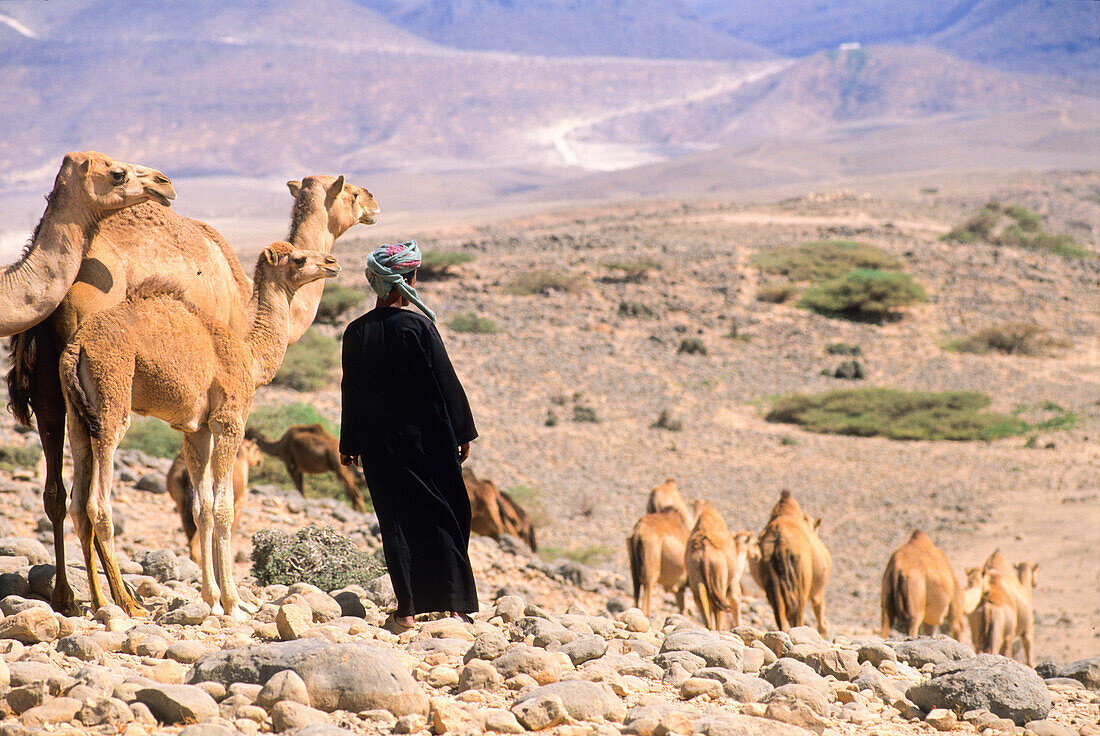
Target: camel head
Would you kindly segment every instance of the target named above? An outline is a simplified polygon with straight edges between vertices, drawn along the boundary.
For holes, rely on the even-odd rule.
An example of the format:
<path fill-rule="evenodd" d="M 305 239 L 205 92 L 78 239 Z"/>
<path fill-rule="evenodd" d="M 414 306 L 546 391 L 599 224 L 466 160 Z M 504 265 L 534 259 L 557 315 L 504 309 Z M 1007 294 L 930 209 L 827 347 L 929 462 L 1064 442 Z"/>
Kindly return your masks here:
<path fill-rule="evenodd" d="M 151 200 L 165 206 L 170 206 L 170 201 L 176 197 L 175 189 L 167 176 L 156 170 L 146 167 L 115 160 L 95 151 L 66 153 L 55 183 L 55 191 L 62 187 L 82 199 L 91 211 L 104 214 Z"/>
<path fill-rule="evenodd" d="M 249 467 L 258 466 L 264 462 L 264 455 L 256 442 L 250 439 L 244 439 L 240 444 L 237 455 L 238 459 L 243 459 Z"/>
<path fill-rule="evenodd" d="M 966 569 L 966 587 L 962 590 L 963 598 L 963 613 L 968 614 L 975 610 L 979 603 L 982 595 L 988 588 L 988 577 L 979 566 Z"/>
<path fill-rule="evenodd" d="M 295 209 L 308 206 L 312 202 L 323 202 L 324 208 L 328 215 L 328 228 L 333 237 L 338 237 L 356 224 L 375 224 L 380 207 L 367 189 L 346 183 L 344 176 L 312 175 L 300 181 L 292 180 L 286 183 L 296 202 Z"/>
<path fill-rule="evenodd" d="M 340 267 L 335 257 L 329 254 L 311 250 L 298 249 L 285 242 L 275 242 L 265 248 L 258 259 L 257 265 L 256 280 L 268 280 L 278 283 L 291 294 L 306 284 L 325 278 L 335 277 L 340 271 Z"/>
<path fill-rule="evenodd" d="M 1025 588 L 1034 588 L 1037 583 L 1037 571 L 1039 567 L 1038 563 L 1020 562 L 1015 567 L 1018 579 Z"/>

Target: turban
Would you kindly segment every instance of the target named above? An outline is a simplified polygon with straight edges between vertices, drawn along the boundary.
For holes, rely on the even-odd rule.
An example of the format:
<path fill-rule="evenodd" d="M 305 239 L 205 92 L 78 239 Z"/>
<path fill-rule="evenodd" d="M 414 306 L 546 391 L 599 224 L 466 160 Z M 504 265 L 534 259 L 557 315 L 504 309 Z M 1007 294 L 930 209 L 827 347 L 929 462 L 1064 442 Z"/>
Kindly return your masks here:
<path fill-rule="evenodd" d="M 415 270 L 421 265 L 422 255 L 416 241 L 408 241 L 403 243 L 383 245 L 368 255 L 366 273 L 369 284 L 380 298 L 387 299 L 395 286 L 407 300 L 421 310 L 434 323 L 436 319 L 435 315 L 419 298 L 415 289 L 405 281 L 402 275 Z"/>

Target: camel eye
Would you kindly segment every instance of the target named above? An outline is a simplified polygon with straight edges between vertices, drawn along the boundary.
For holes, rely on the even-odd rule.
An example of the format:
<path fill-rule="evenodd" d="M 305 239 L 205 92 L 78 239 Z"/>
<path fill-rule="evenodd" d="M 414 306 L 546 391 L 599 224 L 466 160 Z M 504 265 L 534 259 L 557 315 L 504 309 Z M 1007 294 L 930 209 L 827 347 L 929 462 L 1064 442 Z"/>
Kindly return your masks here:
<path fill-rule="evenodd" d="M 294 264 L 298 266 L 304 265 L 306 261 L 306 257 L 301 255 L 294 258 L 293 259 Z"/>
<path fill-rule="evenodd" d="M 127 172 L 124 170 L 116 170 L 109 172 L 115 184 L 121 184 L 126 181 L 127 176 Z"/>

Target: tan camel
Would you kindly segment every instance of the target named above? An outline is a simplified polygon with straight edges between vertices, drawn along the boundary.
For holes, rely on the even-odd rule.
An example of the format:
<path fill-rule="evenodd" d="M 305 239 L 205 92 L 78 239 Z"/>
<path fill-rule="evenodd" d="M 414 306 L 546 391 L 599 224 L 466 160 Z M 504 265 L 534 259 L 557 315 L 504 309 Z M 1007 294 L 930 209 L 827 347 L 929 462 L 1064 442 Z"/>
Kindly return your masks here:
<path fill-rule="evenodd" d="M 1007 589 L 1005 576 L 998 570 L 992 570 L 985 574 L 985 589 L 977 606 L 971 615 L 971 621 L 974 645 L 977 652 L 984 653 L 1000 654 L 1009 658 L 1012 654 L 1012 644 L 1015 639 L 1018 626 L 1017 612 L 1013 593 Z"/>
<path fill-rule="evenodd" d="M 119 211 L 100 222 L 76 280 L 50 318 L 34 328 L 11 337 L 12 367 L 8 374 L 9 406 L 18 421 L 30 427 L 32 409 L 47 463 L 43 497 L 46 512 L 53 525 L 55 557 L 64 560 L 64 528 L 66 491 L 61 478 L 66 415 L 57 369 L 59 355 L 85 317 L 122 302 L 129 287 L 157 276 L 167 276 L 180 286 L 186 299 L 242 336 L 247 333 L 254 311 L 253 286 L 226 241 L 212 228 L 151 202 Z M 288 241 L 299 248 L 329 252 L 335 240 L 356 223 L 373 223 L 380 208 L 367 190 L 344 182 L 344 178 L 319 175 L 287 183 L 294 200 Z M 295 342 L 313 321 L 323 286 L 319 283 L 303 287 L 292 302 L 291 337 Z M 55 610 L 75 615 L 77 611 L 63 565 L 58 570 L 52 601 Z"/>
<path fill-rule="evenodd" d="M 169 495 L 173 498 L 181 518 L 181 525 L 187 537 L 191 558 L 198 562 L 200 553 L 193 510 L 194 500 L 194 489 L 189 476 L 182 448 L 170 467 L 166 477 L 166 485 Z M 234 501 L 234 514 L 231 530 L 234 535 L 239 523 L 247 493 L 249 468 L 263 463 L 264 455 L 255 442 L 245 438 L 240 444 L 233 467 L 232 482 Z"/>
<path fill-rule="evenodd" d="M 668 477 L 663 483 L 653 488 L 649 496 L 646 510 L 647 514 L 657 513 L 666 510 L 674 510 L 679 514 L 686 527 L 691 528 L 694 523 L 694 516 L 689 510 L 687 504 L 679 491 L 674 479 Z"/>
<path fill-rule="evenodd" d="M 256 388 L 268 383 L 281 364 L 290 338 L 291 296 L 301 285 L 339 273 L 335 258 L 327 254 L 296 249 L 288 243 L 275 243 L 265 248 L 257 262 L 254 280 L 256 312 L 246 339 L 186 301 L 165 282 L 156 280 L 138 288 L 121 304 L 87 318 L 61 356 L 61 377 L 69 415 L 70 440 L 74 462 L 74 496 L 70 512 L 82 545 L 94 610 L 107 603 L 96 577 L 92 543 L 98 544 L 113 599 L 132 616 L 146 613 L 124 587 L 114 550 L 113 527 L 110 501 L 115 450 L 129 425 L 131 411 L 160 418 L 184 434 L 184 452 L 189 475 L 196 486 L 194 512 L 199 537 L 203 600 L 213 607 L 220 601 L 226 615 L 239 616 L 239 599 L 232 571 L 231 526 L 234 514 L 230 477 Z"/>
<path fill-rule="evenodd" d="M 508 493 L 500 489 L 490 480 L 477 478 L 470 468 L 463 467 L 463 477 L 471 507 L 471 532 L 497 539 L 504 533 L 523 540 L 533 552 L 537 550 L 534 526 L 530 518 Z"/>
<path fill-rule="evenodd" d="M 651 602 L 653 589 L 658 583 L 664 590 L 675 594 L 677 610 L 682 614 L 686 611 L 685 593 L 687 586 L 685 567 L 685 553 L 690 530 L 677 510 L 666 509 L 658 512 L 649 513 L 638 520 L 627 540 L 628 554 L 633 585 L 634 605 L 640 608 L 647 617 L 651 614 Z"/>
<path fill-rule="evenodd" d="M 250 426 L 245 433 L 246 438 L 255 442 L 263 453 L 279 458 L 284 464 L 298 492 L 304 496 L 304 474 L 334 473 L 343 486 L 349 503 L 359 511 L 366 511 L 366 505 L 351 469 L 340 463 L 339 440 L 318 423 L 305 425 L 294 425 L 288 428 L 278 440 L 270 441 L 258 430 Z"/>
<path fill-rule="evenodd" d="M 735 556 L 734 541 L 722 516 L 708 501 L 695 500 L 695 522 L 686 544 L 684 565 L 688 587 L 692 593 L 704 624 L 710 629 L 724 628 L 725 613 L 735 608 L 727 596 L 733 586 L 732 578 Z M 739 622 L 740 586 L 738 577 L 736 588 L 736 610 L 733 618 Z"/>
<path fill-rule="evenodd" d="M 967 584 L 962 593 L 963 597 L 963 611 L 968 617 L 975 610 L 983 594 L 988 587 L 988 578 L 978 566 L 966 569 Z"/>
<path fill-rule="evenodd" d="M 1033 666 L 1034 615 L 1032 601 L 1032 590 L 1037 583 L 1038 564 L 1022 562 L 1012 567 L 999 549 L 994 551 L 982 566 L 982 572 L 989 578 L 987 593 L 995 587 L 1000 587 L 1010 600 L 1015 613 L 1014 627 L 1006 629 L 1008 652 L 1007 656 L 1011 656 L 1011 645 L 1017 637 L 1021 639 L 1027 665 Z"/>
<path fill-rule="evenodd" d="M 790 627 L 803 625 L 807 604 L 812 604 L 817 622 L 817 630 L 823 635 L 827 635 L 828 627 L 824 612 L 824 589 L 831 567 L 831 557 L 817 533 L 820 520 L 814 520 L 803 512 L 789 490 L 784 489 L 759 540 L 760 554 L 757 571 L 760 583 L 772 608 L 779 629 L 785 631 Z"/>
<path fill-rule="evenodd" d="M 896 626 L 909 637 L 921 633 L 930 634 L 937 628 L 946 624 L 952 637 L 964 643 L 967 629 L 962 589 L 945 554 L 921 530 L 914 530 L 906 543 L 894 551 L 889 559 L 882 578 L 881 595 L 882 637 L 888 637 L 891 627 Z"/>
<path fill-rule="evenodd" d="M 47 201 L 46 209 L 21 260 L 0 270 L 0 337 L 10 336 L 30 329 L 51 315 L 80 275 L 82 262 L 104 220 L 118 211 L 152 200 L 167 207 L 175 192 L 169 179 L 159 171 L 115 160 L 95 151 L 66 153 Z"/>

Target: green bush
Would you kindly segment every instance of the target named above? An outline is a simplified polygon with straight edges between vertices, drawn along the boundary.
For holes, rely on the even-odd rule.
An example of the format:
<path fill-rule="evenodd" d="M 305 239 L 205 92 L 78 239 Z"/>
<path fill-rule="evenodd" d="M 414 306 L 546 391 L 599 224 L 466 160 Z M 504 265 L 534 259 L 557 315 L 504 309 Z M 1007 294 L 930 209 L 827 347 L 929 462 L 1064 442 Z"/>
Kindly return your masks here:
<path fill-rule="evenodd" d="M 848 241 L 823 241 L 781 248 L 756 254 L 753 258 L 753 264 L 763 272 L 783 276 L 792 281 L 808 281 L 817 282 L 840 277 L 855 269 L 874 269 L 884 271 L 899 270 L 902 266 L 900 261 L 876 246 Z"/>
<path fill-rule="evenodd" d="M 623 317 L 645 319 L 652 319 L 656 317 L 655 309 L 643 302 L 624 301 L 619 303 L 618 312 L 618 316 Z"/>
<path fill-rule="evenodd" d="M 770 281 L 759 284 L 757 291 L 756 300 L 769 303 L 783 303 L 788 301 L 798 294 L 798 289 L 797 285 L 790 281 Z"/>
<path fill-rule="evenodd" d="M 418 279 L 429 280 L 447 278 L 453 275 L 450 271 L 451 268 L 467 263 L 474 260 L 474 255 L 464 251 L 445 251 L 427 250 L 422 253 L 422 261 L 417 273 Z"/>
<path fill-rule="evenodd" d="M 1080 246 L 1069 235 L 1048 233 L 1041 229 L 1041 218 L 1035 213 L 1019 205 L 1002 206 L 990 201 L 976 215 L 944 235 L 939 239 L 962 243 L 985 242 L 998 245 L 1048 251 L 1068 258 L 1094 258 L 1096 253 Z"/>
<path fill-rule="evenodd" d="M 682 340 L 677 353 L 692 354 L 707 355 L 707 349 L 705 344 L 701 338 L 695 337 L 689 337 Z"/>
<path fill-rule="evenodd" d="M 11 445 L 0 445 L 0 467 L 32 469 L 36 467 L 42 453 L 39 447 Z"/>
<path fill-rule="evenodd" d="M 298 582 L 306 582 L 325 591 L 331 591 L 351 585 L 365 585 L 387 572 L 384 564 L 375 556 L 362 551 L 349 539 L 328 528 L 321 528 L 311 524 L 292 535 L 279 530 L 263 529 L 252 536 L 252 573 L 260 585 L 292 585 Z"/>
<path fill-rule="evenodd" d="M 965 338 L 953 340 L 944 345 L 945 349 L 956 352 L 978 354 L 985 354 L 995 351 L 1006 354 L 1027 355 L 1031 356 L 1048 354 L 1053 348 L 1069 346 L 1068 341 L 1055 339 L 1050 336 L 1047 329 L 1030 322 L 1007 322 L 985 328 Z"/>
<path fill-rule="evenodd" d="M 133 417 L 130 427 L 119 447 L 126 450 L 138 450 L 153 457 L 174 458 L 181 448 L 182 444 L 182 435 L 161 420 L 151 417 Z"/>
<path fill-rule="evenodd" d="M 566 559 L 589 566 L 605 564 L 610 561 L 614 551 L 603 545 L 589 545 L 581 547 L 568 547 L 570 548 L 540 546 L 538 553 L 539 557 L 548 562 L 555 562 L 561 559 Z"/>
<path fill-rule="evenodd" d="M 343 286 L 337 283 L 330 283 L 325 286 L 317 312 L 316 321 L 328 324 L 337 324 L 341 316 L 351 309 L 362 303 L 367 296 L 359 290 Z"/>
<path fill-rule="evenodd" d="M 338 341 L 311 327 L 298 342 L 288 348 L 281 367 L 270 383 L 293 389 L 300 392 L 316 391 L 327 387 L 331 384 L 333 370 L 340 364 L 340 354 Z"/>
<path fill-rule="evenodd" d="M 622 277 L 618 280 L 630 283 L 637 283 L 643 281 L 647 278 L 650 271 L 658 268 L 660 264 L 655 259 L 644 257 L 639 258 L 611 259 L 604 261 L 602 265 L 611 270 L 622 272 Z"/>
<path fill-rule="evenodd" d="M 583 282 L 576 276 L 564 272 L 541 270 L 534 270 L 517 274 L 506 289 L 509 293 L 517 295 L 545 295 L 553 292 L 576 293 L 584 289 Z"/>
<path fill-rule="evenodd" d="M 1001 219 L 999 203 L 991 202 L 985 205 L 978 213 L 959 226 L 942 236 L 940 240 L 951 240 L 963 243 L 975 242 L 979 240 L 988 240 Z"/>
<path fill-rule="evenodd" d="M 843 343 L 834 343 L 826 346 L 826 352 L 829 354 L 838 355 L 861 356 L 862 352 L 860 346 L 856 345 L 850 345 Z"/>
<path fill-rule="evenodd" d="M 1005 213 L 1014 220 L 1021 229 L 1028 232 L 1035 232 L 1040 229 L 1041 221 L 1040 217 L 1035 213 L 1022 206 L 1017 205 L 1013 205 L 1005 208 Z"/>
<path fill-rule="evenodd" d="M 487 334 L 492 334 L 500 332 L 500 329 L 492 319 L 480 316 L 472 312 L 458 313 L 449 321 L 448 325 L 451 330 L 462 333 Z"/>
<path fill-rule="evenodd" d="M 249 416 L 248 425 L 257 429 L 270 439 L 276 439 L 292 425 L 320 423 L 330 432 L 339 437 L 339 430 L 321 414 L 313 405 L 300 402 L 292 402 L 283 404 L 254 406 Z"/>
<path fill-rule="evenodd" d="M 927 297 L 924 289 L 907 274 L 863 269 L 858 269 L 849 273 L 844 277 L 808 287 L 797 305 L 825 315 L 860 319 L 881 320 L 894 308 L 925 301 Z"/>
<path fill-rule="evenodd" d="M 1051 409 L 1052 416 L 1039 425 L 1032 425 L 1013 415 L 989 411 L 990 398 L 982 393 L 962 391 L 938 392 L 907 392 L 883 388 L 866 388 L 815 394 L 790 394 L 776 399 L 766 418 L 770 422 L 797 424 L 813 432 L 862 436 L 881 436 L 901 440 L 991 440 L 1042 429 L 1056 429 L 1072 425 L 1073 415 Z"/>
<path fill-rule="evenodd" d="M 582 404 L 574 405 L 573 416 L 573 421 L 580 423 L 600 423 L 594 408 Z"/>

